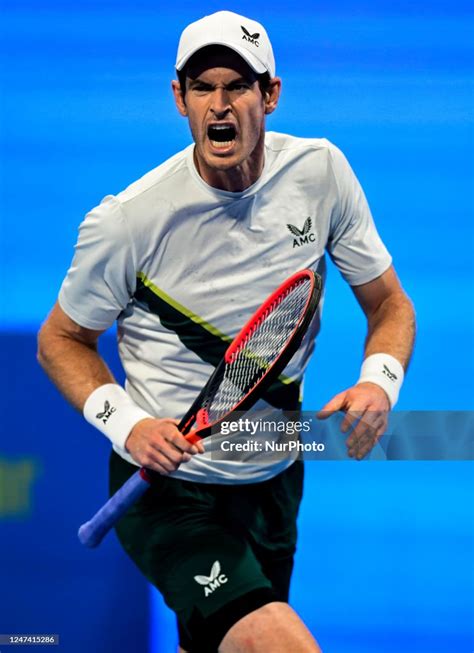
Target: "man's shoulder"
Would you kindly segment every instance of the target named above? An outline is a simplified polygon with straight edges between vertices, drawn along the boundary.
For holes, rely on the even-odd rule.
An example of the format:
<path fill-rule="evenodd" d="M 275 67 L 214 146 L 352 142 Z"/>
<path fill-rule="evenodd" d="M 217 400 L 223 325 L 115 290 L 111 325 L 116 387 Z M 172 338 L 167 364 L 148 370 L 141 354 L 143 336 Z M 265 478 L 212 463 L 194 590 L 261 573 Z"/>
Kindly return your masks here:
<path fill-rule="evenodd" d="M 338 148 L 326 138 L 320 137 L 301 137 L 279 132 L 268 131 L 266 134 L 265 144 L 267 148 L 275 152 L 290 151 L 300 151 L 309 150 L 320 151 L 324 153 L 328 153 L 333 150 Z"/>
<path fill-rule="evenodd" d="M 329 173 L 333 177 L 338 178 L 347 174 L 348 168 L 347 160 L 341 150 L 333 143 L 326 138 L 320 137 L 299 137 L 283 133 L 267 132 L 265 143 L 268 159 L 273 169 L 298 170 L 299 174 L 310 175 L 312 179 L 316 173 L 325 176 Z"/>
<path fill-rule="evenodd" d="M 160 188 L 172 187 L 175 183 L 178 187 L 181 182 L 181 175 L 187 174 L 187 159 L 189 151 L 189 146 L 169 158 L 165 161 L 145 174 L 137 180 L 133 182 L 117 195 L 117 199 L 123 204 L 144 198 L 151 192 L 155 191 L 160 195 Z"/>

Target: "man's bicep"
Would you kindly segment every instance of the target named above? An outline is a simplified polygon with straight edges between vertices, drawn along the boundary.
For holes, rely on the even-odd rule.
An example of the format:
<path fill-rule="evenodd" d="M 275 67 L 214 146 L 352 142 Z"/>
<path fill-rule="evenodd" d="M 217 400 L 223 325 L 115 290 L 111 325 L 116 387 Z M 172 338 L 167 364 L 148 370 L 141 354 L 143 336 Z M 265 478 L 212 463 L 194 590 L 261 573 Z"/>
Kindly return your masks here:
<path fill-rule="evenodd" d="M 384 273 L 375 279 L 365 284 L 355 286 L 351 286 L 353 292 L 364 313 L 368 316 L 374 313 L 385 300 L 392 296 L 399 293 L 405 295 L 392 264 Z"/>
<path fill-rule="evenodd" d="M 67 314 L 61 307 L 58 301 L 56 302 L 48 317 L 42 327 L 40 333 L 40 338 L 46 339 L 49 337 L 55 337 L 68 338 L 87 345 L 95 345 L 98 339 L 105 330 L 95 330 L 83 327 L 71 318 Z"/>

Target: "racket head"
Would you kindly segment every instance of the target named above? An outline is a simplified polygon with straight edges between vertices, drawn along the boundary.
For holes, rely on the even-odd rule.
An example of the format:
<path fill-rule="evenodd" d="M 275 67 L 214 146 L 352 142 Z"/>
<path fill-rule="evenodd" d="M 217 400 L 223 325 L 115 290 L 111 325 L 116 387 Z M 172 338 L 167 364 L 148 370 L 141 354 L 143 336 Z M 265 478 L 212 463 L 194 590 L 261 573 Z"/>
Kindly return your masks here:
<path fill-rule="evenodd" d="M 189 410 L 183 418 L 178 427 L 192 441 L 206 437 L 216 430 L 222 421 L 230 421 L 234 413 L 248 410 L 261 396 L 264 391 L 284 369 L 297 350 L 316 312 L 322 292 L 322 281 L 320 275 L 309 269 L 304 269 L 294 274 L 279 286 L 263 303 L 247 322 L 228 347 L 222 360 Z"/>

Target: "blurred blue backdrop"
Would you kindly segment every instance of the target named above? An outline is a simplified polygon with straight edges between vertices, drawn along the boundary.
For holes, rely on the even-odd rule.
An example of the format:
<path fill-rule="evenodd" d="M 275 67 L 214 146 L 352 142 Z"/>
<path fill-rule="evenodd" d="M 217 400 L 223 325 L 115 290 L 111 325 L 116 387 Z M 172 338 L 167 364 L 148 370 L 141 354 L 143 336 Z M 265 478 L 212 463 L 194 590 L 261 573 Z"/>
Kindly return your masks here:
<path fill-rule="evenodd" d="M 0 464 L 0 632 L 57 632 L 66 653 L 149 650 L 155 653 L 172 651 L 175 641 L 172 619 L 155 592 L 149 589 L 111 537 L 98 552 L 81 551 L 74 530 L 105 498 L 107 446 L 62 400 L 35 365 L 35 332 L 54 301 L 70 261 L 80 219 L 106 194 L 116 192 L 190 142 L 186 121 L 178 117 L 169 88 L 178 36 L 185 24 L 224 7 L 261 20 L 270 32 L 283 85 L 282 103 L 267 127 L 303 136 L 326 136 L 344 150 L 363 185 L 379 229 L 393 255 L 400 278 L 418 310 L 419 340 L 398 408 L 408 410 L 473 410 L 473 256 L 472 5 L 466 2 L 389 0 L 299 3 L 234 1 L 169 4 L 144 0 L 82 0 L 78 2 L 3 0 L 1 27 L 1 121 L 0 250 L 2 409 Z M 309 463 L 292 601 L 328 653 L 412 653 L 461 652 L 473 650 L 473 487 L 471 463 Z M 364 334 L 364 318 L 336 270 L 330 269 L 323 328 L 306 382 L 306 408 L 317 408 L 357 377 Z M 117 371 L 113 335 L 104 339 L 103 349 Z"/>

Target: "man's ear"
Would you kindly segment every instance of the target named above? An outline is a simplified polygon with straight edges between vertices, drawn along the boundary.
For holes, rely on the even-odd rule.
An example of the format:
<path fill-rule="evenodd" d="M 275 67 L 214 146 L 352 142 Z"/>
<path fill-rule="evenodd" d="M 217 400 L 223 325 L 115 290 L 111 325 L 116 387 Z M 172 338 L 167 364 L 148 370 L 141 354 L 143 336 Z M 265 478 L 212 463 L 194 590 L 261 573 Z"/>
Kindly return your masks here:
<path fill-rule="evenodd" d="M 265 110 L 265 114 L 269 114 L 273 112 L 276 108 L 278 103 L 281 91 L 281 78 L 277 77 L 273 77 L 270 81 L 264 97 Z"/>
<path fill-rule="evenodd" d="M 180 114 L 185 118 L 188 114 L 187 109 L 180 83 L 176 80 L 172 80 L 171 84 L 176 106 Z"/>

